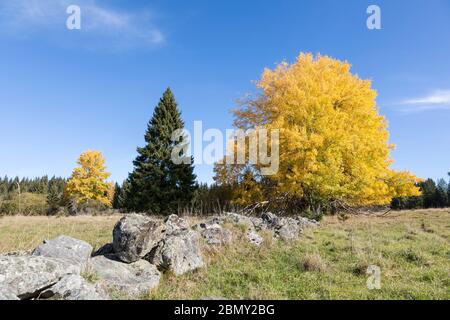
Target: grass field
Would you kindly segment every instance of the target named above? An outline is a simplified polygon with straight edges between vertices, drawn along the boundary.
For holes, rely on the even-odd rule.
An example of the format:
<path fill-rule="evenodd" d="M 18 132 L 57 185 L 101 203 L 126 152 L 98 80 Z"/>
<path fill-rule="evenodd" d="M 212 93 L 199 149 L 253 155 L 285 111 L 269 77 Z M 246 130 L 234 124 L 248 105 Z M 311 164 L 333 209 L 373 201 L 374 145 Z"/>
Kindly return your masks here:
<path fill-rule="evenodd" d="M 206 268 L 178 277 L 168 274 L 164 275 L 159 287 L 142 298 L 149 299 L 194 299 L 210 296 L 217 296 L 233 299 L 450 299 L 450 210 L 418 210 L 412 211 L 394 212 L 385 217 L 351 217 L 343 223 L 335 217 L 326 217 L 320 228 L 307 230 L 297 242 L 289 244 L 270 241 L 258 248 L 246 243 L 240 236 L 239 228 L 235 228 L 237 239 L 234 244 L 225 248 L 204 250 L 208 264 Z M 96 247 L 111 241 L 112 228 L 119 216 L 82 217 L 6 217 L 0 218 L 0 252 L 31 250 L 44 239 L 64 234 L 85 240 Z M 381 267 L 381 290 L 369 290 L 366 285 L 367 277 L 366 271 L 369 264 Z"/>

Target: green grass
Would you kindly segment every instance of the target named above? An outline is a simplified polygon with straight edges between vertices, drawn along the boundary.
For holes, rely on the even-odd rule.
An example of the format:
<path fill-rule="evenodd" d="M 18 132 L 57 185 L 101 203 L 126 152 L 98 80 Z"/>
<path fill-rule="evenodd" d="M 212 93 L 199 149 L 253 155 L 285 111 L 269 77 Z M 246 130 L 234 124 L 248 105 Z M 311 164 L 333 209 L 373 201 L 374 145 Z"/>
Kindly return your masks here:
<path fill-rule="evenodd" d="M 232 228 L 237 238 L 229 247 L 218 249 L 205 247 L 206 268 L 177 277 L 165 273 L 159 287 L 142 298 L 149 299 L 196 299 L 209 296 L 219 296 L 231 299 L 450 299 L 450 210 L 419 210 L 415 211 L 394 212 L 385 217 L 351 217 L 343 223 L 334 217 L 326 217 L 320 228 L 307 230 L 297 242 L 289 244 L 281 242 L 268 241 L 260 247 L 249 245 L 242 237 L 242 231 L 237 227 Z M 43 239 L 64 233 L 88 241 L 97 247 L 111 240 L 112 227 L 119 217 L 84 217 L 62 218 L 26 217 L 6 217 L 0 219 L 0 252 L 31 249 Z M 369 264 L 381 267 L 381 290 L 369 290 L 366 285 L 367 277 L 366 271 Z"/>
<path fill-rule="evenodd" d="M 193 299 L 208 296 L 219 296 L 235 299 L 450 299 L 450 212 L 441 210 L 394 213 L 384 218 L 353 217 L 345 222 L 341 222 L 334 218 L 326 218 L 321 228 L 307 231 L 298 242 L 290 245 L 280 242 L 257 248 L 242 242 L 210 257 L 211 261 L 207 268 L 181 277 L 167 276 L 158 289 L 147 296 L 151 299 Z M 369 265 L 378 265 L 381 269 L 381 290 L 368 290 L 366 283 L 367 279 L 366 270 Z"/>

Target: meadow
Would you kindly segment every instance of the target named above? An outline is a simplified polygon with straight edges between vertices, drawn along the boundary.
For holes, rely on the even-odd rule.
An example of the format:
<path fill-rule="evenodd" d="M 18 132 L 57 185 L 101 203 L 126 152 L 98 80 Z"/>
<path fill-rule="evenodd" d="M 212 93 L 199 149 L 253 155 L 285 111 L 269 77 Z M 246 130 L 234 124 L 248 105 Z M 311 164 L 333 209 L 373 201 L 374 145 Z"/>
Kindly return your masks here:
<path fill-rule="evenodd" d="M 204 252 L 208 267 L 177 277 L 166 272 L 158 288 L 140 298 L 145 299 L 197 299 L 210 296 L 232 299 L 450 299 L 450 209 L 436 209 L 431 210 L 393 211 L 384 217 L 366 216 L 351 216 L 345 221 L 335 216 L 324 217 L 319 228 L 306 230 L 297 242 L 289 243 L 272 240 L 268 235 L 263 245 L 256 247 L 246 242 L 243 236 L 242 228 L 230 226 L 235 234 L 235 242 L 227 247 L 215 248 L 205 246 Z M 31 250 L 43 240 L 63 234 L 87 241 L 97 248 L 112 240 L 112 227 L 120 219 L 119 215 L 107 216 L 43 217 L 6 216 L 0 218 L 0 253 Z M 381 289 L 368 290 L 366 270 L 370 264 L 381 268 Z M 192 224 L 198 219 L 191 218 Z"/>

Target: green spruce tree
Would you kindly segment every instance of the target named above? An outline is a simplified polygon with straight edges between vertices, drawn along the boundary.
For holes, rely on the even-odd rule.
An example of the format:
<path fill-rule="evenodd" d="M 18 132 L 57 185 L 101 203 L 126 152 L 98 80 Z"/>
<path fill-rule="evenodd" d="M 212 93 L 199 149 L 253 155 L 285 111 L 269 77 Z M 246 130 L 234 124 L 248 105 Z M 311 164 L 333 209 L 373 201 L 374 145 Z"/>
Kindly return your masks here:
<path fill-rule="evenodd" d="M 117 182 L 115 185 L 114 195 L 113 198 L 112 205 L 114 209 L 122 209 L 126 208 L 126 198 L 129 187 L 129 184 L 128 179 L 124 181 L 122 185 L 119 185 Z"/>
<path fill-rule="evenodd" d="M 175 164 L 171 158 L 173 148 L 185 142 L 181 139 L 172 142 L 172 135 L 175 130 L 183 129 L 184 125 L 174 96 L 169 87 L 163 95 L 154 111 L 153 116 L 149 123 L 145 136 L 146 146 L 137 149 L 138 155 L 134 162 L 134 170 L 129 176 L 125 203 L 127 210 L 167 215 L 185 209 L 189 204 L 197 187 L 195 174 L 193 172 L 193 157 L 190 164 Z"/>

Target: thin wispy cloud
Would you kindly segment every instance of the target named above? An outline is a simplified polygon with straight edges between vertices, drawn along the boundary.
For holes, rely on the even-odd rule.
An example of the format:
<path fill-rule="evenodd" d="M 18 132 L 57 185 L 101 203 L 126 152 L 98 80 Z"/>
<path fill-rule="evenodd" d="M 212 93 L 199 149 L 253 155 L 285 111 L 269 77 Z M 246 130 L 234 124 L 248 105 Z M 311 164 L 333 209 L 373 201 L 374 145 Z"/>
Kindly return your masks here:
<path fill-rule="evenodd" d="M 0 1 L 0 18 L 1 34 L 12 36 L 25 36 L 39 34 L 57 36 L 63 41 L 62 36 L 66 32 L 78 32 L 88 40 L 90 44 L 96 44 L 104 47 L 115 46 L 131 47 L 140 46 L 150 46 L 160 44 L 165 41 L 164 33 L 156 25 L 151 12 L 133 12 L 101 6 L 93 0 L 78 0 L 74 1 L 62 0 L 14 0 L 14 1 Z M 81 30 L 71 31 L 66 30 L 66 21 L 69 16 L 66 12 L 67 7 L 72 4 L 80 6 L 81 12 Z"/>
<path fill-rule="evenodd" d="M 431 93 L 425 96 L 408 99 L 401 101 L 400 105 L 403 106 L 402 111 L 405 112 L 422 112 L 431 110 L 444 109 L 450 109 L 450 90 L 436 90 Z"/>

